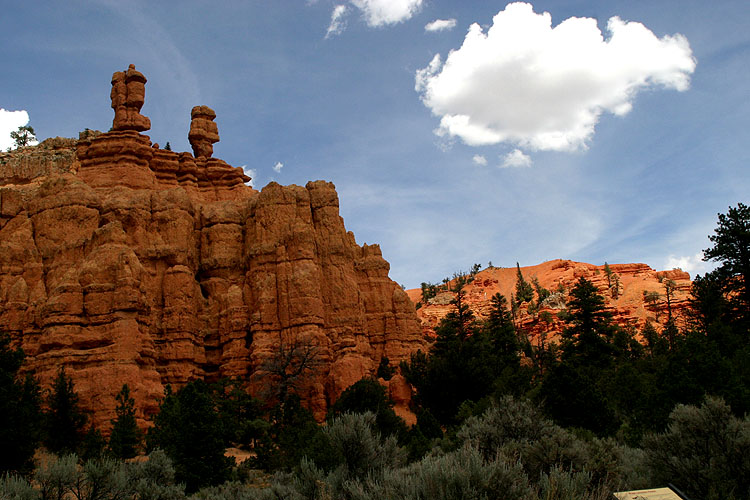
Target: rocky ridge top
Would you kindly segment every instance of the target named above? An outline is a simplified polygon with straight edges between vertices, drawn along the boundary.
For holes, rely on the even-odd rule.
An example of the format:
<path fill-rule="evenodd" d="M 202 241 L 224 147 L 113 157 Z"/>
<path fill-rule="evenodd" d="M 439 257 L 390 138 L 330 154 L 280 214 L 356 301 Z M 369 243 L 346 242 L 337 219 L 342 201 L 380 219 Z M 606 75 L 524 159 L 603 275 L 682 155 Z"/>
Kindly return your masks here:
<path fill-rule="evenodd" d="M 612 314 L 614 322 L 622 326 L 631 326 L 640 331 L 648 320 L 658 329 L 664 326 L 668 316 L 665 292 L 665 280 L 672 280 L 676 287 L 670 302 L 673 315 L 679 327 L 684 323 L 691 285 L 689 274 L 681 270 L 656 271 L 644 263 L 609 264 L 610 271 L 617 276 L 617 285 L 613 277 L 608 281 L 604 265 L 595 265 L 567 260 L 557 259 L 533 266 L 520 267 L 524 278 L 529 284 L 535 277 L 541 286 L 549 290 L 551 294 L 538 310 L 529 310 L 527 304 L 520 306 L 516 323 L 529 334 L 533 346 L 541 342 L 557 340 L 566 324 L 556 316 L 565 306 L 568 292 L 582 276 L 595 284 L 605 299 L 607 310 Z M 491 267 L 478 272 L 465 287 L 466 302 L 479 319 L 487 318 L 491 308 L 490 299 L 496 293 L 502 293 L 510 304 L 511 294 L 515 293 L 517 271 L 515 267 Z M 420 306 L 417 311 L 425 336 L 434 337 L 434 330 L 441 320 L 454 307 L 449 304 L 456 295 L 443 289 L 436 296 Z M 422 302 L 421 289 L 412 289 L 406 291 L 415 303 Z M 650 295 L 654 300 L 647 299 L 643 292 Z"/>

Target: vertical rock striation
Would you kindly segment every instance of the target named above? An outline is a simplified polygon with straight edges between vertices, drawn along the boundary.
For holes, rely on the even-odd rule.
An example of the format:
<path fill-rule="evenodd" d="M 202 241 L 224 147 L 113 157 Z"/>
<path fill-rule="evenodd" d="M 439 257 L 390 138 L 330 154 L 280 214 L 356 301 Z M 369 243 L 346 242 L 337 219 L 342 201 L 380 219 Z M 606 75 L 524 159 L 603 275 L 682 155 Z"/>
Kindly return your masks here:
<path fill-rule="evenodd" d="M 113 76 L 112 105 L 116 115 L 111 133 L 84 133 L 78 141 L 69 140 L 46 152 L 44 142 L 36 149 L 4 154 L 0 160 L 12 173 L 0 175 L 0 326 L 27 354 L 27 365 L 47 387 L 62 365 L 73 378 L 84 407 L 93 412 L 94 422 L 105 430 L 114 416 L 115 396 L 124 382 L 130 386 L 141 427 L 156 410 L 166 384 L 180 385 L 197 378 L 237 377 L 246 381 L 250 390 L 260 393 L 270 381 L 263 373 L 284 340 L 303 339 L 316 345 L 316 369 L 302 389 L 305 401 L 318 418 L 348 385 L 375 371 L 383 355 L 396 363 L 424 343 L 414 308 L 406 293 L 388 277 L 389 266 L 377 245 L 358 245 L 339 215 L 338 198 L 333 183 L 314 181 L 304 187 L 270 184 L 259 192 L 245 184 L 250 180 L 241 170 L 212 157 L 210 149 L 196 149 L 196 156 L 159 149 L 141 132 L 151 125 L 140 113 L 145 78 L 132 67 Z M 219 139 L 209 108 L 199 107 L 192 116 L 208 120 L 200 148 Z"/>

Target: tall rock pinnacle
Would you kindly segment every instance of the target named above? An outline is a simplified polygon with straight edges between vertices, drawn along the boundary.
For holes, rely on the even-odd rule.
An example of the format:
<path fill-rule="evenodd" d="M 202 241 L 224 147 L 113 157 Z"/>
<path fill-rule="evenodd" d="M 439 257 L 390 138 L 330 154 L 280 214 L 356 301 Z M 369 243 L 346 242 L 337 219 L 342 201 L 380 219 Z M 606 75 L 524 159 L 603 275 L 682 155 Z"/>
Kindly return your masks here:
<path fill-rule="evenodd" d="M 144 103 L 145 95 L 145 84 L 147 80 L 144 75 L 136 70 L 134 65 L 130 64 L 128 69 L 123 72 L 115 72 L 112 77 L 111 106 L 115 112 L 112 129 L 118 131 L 124 130 L 145 131 L 151 129 L 150 119 L 140 114 L 140 110 Z"/>
<path fill-rule="evenodd" d="M 217 115 L 212 109 L 207 106 L 194 106 L 191 112 L 191 123 L 188 138 L 194 153 L 195 158 L 203 157 L 210 158 L 213 153 L 213 143 L 219 142 L 218 126 L 213 121 Z"/>

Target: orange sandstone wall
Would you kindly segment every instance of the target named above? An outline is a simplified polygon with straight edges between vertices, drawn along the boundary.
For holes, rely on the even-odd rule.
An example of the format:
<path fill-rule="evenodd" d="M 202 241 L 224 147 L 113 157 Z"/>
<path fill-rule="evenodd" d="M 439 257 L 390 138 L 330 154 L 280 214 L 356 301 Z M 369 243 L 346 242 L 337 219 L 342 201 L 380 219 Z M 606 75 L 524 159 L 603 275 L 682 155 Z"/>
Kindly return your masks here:
<path fill-rule="evenodd" d="M 337 194 L 332 183 L 316 181 L 303 186 L 270 184 L 259 192 L 246 185 L 249 177 L 219 159 L 161 150 L 137 130 L 116 130 L 108 133 L 86 132 L 79 141 L 59 139 L 45 141 L 39 146 L 0 155 L 0 326 L 26 353 L 28 366 L 47 388 L 61 366 L 72 376 L 84 407 L 92 412 L 94 423 L 106 431 L 115 409 L 115 396 L 124 382 L 131 386 L 141 427 L 156 410 L 166 384 L 180 385 L 197 378 L 240 377 L 256 392 L 263 388 L 262 365 L 276 352 L 281 338 L 305 337 L 319 346 L 320 368 L 305 389 L 305 401 L 319 418 L 347 386 L 376 370 L 382 355 L 397 363 L 424 343 L 417 317 L 407 294 L 388 277 L 389 266 L 377 245 L 359 246 L 339 215 Z"/>

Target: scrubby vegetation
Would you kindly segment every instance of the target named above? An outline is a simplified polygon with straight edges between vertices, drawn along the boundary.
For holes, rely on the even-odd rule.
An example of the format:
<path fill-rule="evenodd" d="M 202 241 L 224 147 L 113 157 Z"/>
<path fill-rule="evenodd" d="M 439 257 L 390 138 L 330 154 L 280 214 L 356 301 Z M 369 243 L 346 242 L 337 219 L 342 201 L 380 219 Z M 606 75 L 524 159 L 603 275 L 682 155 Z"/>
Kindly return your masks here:
<path fill-rule="evenodd" d="M 550 292 L 519 275 L 517 294 L 509 300 L 498 293 L 492 299 L 492 311 L 486 321 L 478 321 L 465 304 L 463 288 L 470 275 L 457 275 L 450 281 L 455 297 L 452 310 L 437 329 L 437 339 L 429 352 L 417 352 L 397 369 L 416 389 L 413 407 L 418 423 L 409 429 L 395 413 L 386 391 L 375 378 L 363 379 L 346 390 L 332 406 L 325 425 L 320 426 L 300 403 L 295 382 L 279 370 L 265 402 L 246 395 L 240 381 L 192 382 L 173 393 L 169 388 L 145 440 L 148 460 L 130 463 L 121 461 L 144 448 L 134 423 L 132 402 L 126 385 L 119 394 L 115 430 L 107 443 L 85 424 L 72 383 L 61 370 L 42 414 L 40 389 L 32 377 L 18 377 L 24 353 L 10 348 L 7 336 L 0 339 L 3 444 L 1 497 L 17 499 L 181 499 L 190 495 L 197 499 L 461 499 L 465 498 L 562 499 L 610 499 L 613 491 L 674 484 L 694 499 L 750 499 L 750 348 L 750 209 L 741 203 L 722 216 L 706 256 L 719 262 L 717 270 L 694 279 L 690 316 L 681 328 L 672 320 L 660 332 L 648 322 L 637 341 L 635 331 L 615 325 L 604 308 L 603 293 L 614 293 L 615 275 L 605 291 L 582 278 L 567 293 L 562 342 L 531 345 L 513 321 L 513 307 L 561 297 L 564 291 Z M 280 364 L 302 375 L 314 369 L 314 347 L 303 343 L 280 350 Z M 235 467 L 223 452 L 229 445 L 251 449 L 253 457 Z M 40 440 L 59 455 L 33 468 L 32 455 Z M 396 370 L 385 358 L 377 374 L 388 379 Z"/>

